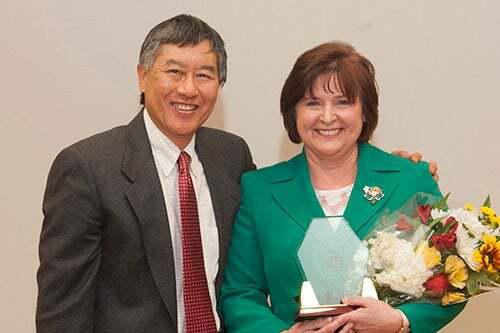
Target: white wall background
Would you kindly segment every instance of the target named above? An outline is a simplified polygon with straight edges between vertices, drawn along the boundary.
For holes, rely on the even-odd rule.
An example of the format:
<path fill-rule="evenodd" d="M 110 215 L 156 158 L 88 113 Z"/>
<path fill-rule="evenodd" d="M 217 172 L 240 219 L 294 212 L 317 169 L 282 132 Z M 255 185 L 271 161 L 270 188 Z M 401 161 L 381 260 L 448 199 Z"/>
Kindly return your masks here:
<path fill-rule="evenodd" d="M 306 49 L 328 40 L 348 40 L 376 66 L 381 98 L 380 123 L 373 142 L 386 149 L 402 148 L 421 151 L 425 157 L 439 161 L 442 190 L 453 192 L 454 200 L 480 202 L 489 192 L 500 210 L 500 189 L 498 140 L 500 69 L 500 2 L 483 0 L 471 1 L 436 0 L 350 1 L 175 1 L 90 0 L 84 1 L 24 1 L 3 3 L 0 15 L 1 65 L 0 94 L 3 105 L 0 126 L 0 207 L 3 230 L 0 240 L 0 330 L 6 332 L 33 332 L 36 294 L 37 245 L 41 224 L 41 202 L 47 174 L 52 161 L 59 150 L 79 139 L 129 121 L 139 108 L 135 69 L 140 45 L 150 28 L 164 19 L 180 13 L 191 13 L 205 20 L 221 33 L 226 42 L 229 55 L 229 78 L 209 125 L 235 132 L 246 138 L 259 165 L 263 166 L 289 157 L 300 148 L 289 143 L 282 126 L 279 110 L 279 93 L 285 78 L 297 56 Z M 471 301 L 464 313 L 443 332 L 494 332 L 499 326 L 498 309 L 500 294 L 490 294 Z"/>

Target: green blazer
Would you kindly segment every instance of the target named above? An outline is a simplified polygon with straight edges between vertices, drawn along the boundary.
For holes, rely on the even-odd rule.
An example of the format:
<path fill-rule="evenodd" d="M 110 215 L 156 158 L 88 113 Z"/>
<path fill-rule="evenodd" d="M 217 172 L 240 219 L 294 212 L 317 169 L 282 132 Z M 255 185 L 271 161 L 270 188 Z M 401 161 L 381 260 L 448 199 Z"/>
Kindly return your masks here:
<path fill-rule="evenodd" d="M 301 153 L 290 160 L 276 165 L 247 173 L 243 176 L 241 185 L 242 193 L 240 207 L 234 227 L 219 305 L 227 332 L 278 332 L 288 329 L 293 323 L 297 308 L 294 298 L 298 295 L 304 278 L 296 254 L 312 218 L 325 216 L 312 187 L 305 154 Z M 400 207 L 416 192 L 425 192 L 441 196 L 437 185 L 431 176 L 425 163 L 415 164 L 408 160 L 393 156 L 366 143 L 359 146 L 358 172 L 344 216 L 361 239 L 371 230 L 381 212 L 386 209 L 394 210 Z M 410 320 L 412 333 L 435 332 L 445 325 L 463 309 L 463 304 L 445 307 L 432 304 L 404 304 L 400 308 Z M 385 196 L 373 206 L 364 198 L 363 188 L 365 186 L 380 186 Z"/>

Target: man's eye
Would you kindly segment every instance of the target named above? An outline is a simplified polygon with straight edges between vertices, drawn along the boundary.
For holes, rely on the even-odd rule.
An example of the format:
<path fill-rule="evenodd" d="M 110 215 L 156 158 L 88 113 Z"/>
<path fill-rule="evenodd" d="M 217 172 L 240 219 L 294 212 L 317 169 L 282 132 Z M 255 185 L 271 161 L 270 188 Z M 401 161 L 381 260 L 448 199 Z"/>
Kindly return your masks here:
<path fill-rule="evenodd" d="M 183 73 L 178 69 L 169 69 L 165 70 L 165 72 L 166 73 L 173 76 L 181 75 Z"/>
<path fill-rule="evenodd" d="M 206 73 L 198 73 L 196 76 L 201 79 L 206 79 L 208 80 L 213 78 L 212 76 Z"/>

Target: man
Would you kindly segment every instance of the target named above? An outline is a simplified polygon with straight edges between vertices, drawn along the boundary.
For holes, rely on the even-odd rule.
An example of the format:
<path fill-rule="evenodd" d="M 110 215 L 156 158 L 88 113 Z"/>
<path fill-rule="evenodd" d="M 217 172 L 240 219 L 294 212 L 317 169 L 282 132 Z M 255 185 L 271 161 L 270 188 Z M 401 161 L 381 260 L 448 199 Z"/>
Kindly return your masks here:
<path fill-rule="evenodd" d="M 226 54 L 223 42 L 218 33 L 201 20 L 182 14 L 154 27 L 143 42 L 137 71 L 145 109 L 129 124 L 81 141 L 63 150 L 56 159 L 49 174 L 43 206 L 45 216 L 40 241 L 40 268 L 38 274 L 39 291 L 37 311 L 37 330 L 44 332 L 184 332 L 186 327 L 184 305 L 183 257 L 181 216 L 177 185 L 179 175 L 177 160 L 182 150 L 190 155 L 190 176 L 198 202 L 197 207 L 202 238 L 202 263 L 206 272 L 205 289 L 208 281 L 209 295 L 205 295 L 218 330 L 221 326 L 215 310 L 215 295 L 220 286 L 232 222 L 239 203 L 239 181 L 241 173 L 255 168 L 247 145 L 241 138 L 225 132 L 201 127 L 214 108 L 218 93 L 226 78 Z M 190 331 L 204 332 L 196 327 Z"/>
<path fill-rule="evenodd" d="M 226 54 L 223 41 L 216 31 L 199 19 L 188 15 L 179 15 L 159 24 L 150 31 L 142 46 L 137 69 L 143 109 L 129 124 L 88 138 L 65 149 L 57 156 L 49 175 L 43 204 L 44 218 L 40 241 L 40 267 L 38 273 L 39 290 L 36 320 L 38 332 L 213 332 L 223 329 L 215 308 L 215 296 L 220 288 L 232 223 L 239 204 L 239 180 L 242 173 L 255 168 L 249 149 L 241 138 L 225 132 L 201 127 L 213 110 L 219 91 L 226 79 Z"/>

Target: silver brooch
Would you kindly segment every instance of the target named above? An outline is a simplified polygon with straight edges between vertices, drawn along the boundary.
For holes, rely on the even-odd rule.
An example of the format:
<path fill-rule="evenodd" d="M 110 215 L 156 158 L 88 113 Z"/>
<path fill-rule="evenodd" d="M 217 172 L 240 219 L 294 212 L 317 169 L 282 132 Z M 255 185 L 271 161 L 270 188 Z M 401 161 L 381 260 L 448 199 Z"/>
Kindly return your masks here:
<path fill-rule="evenodd" d="M 364 194 L 364 197 L 373 205 L 384 197 L 384 194 L 381 188 L 377 186 L 364 186 L 363 190 Z"/>

